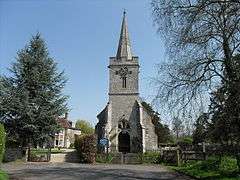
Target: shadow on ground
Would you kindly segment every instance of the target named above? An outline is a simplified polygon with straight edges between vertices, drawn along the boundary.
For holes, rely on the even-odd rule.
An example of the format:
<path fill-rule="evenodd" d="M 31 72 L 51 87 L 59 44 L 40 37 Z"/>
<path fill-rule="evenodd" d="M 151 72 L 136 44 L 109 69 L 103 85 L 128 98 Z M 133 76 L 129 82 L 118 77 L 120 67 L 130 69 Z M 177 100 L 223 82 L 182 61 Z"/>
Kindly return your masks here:
<path fill-rule="evenodd" d="M 34 168 L 27 168 L 23 169 L 15 170 L 9 173 L 10 175 L 10 179 L 17 180 L 25 180 L 23 179 L 32 180 L 38 179 L 45 180 L 51 179 L 52 180 L 56 179 L 59 180 L 73 180 L 77 179 L 84 180 L 137 180 L 135 179 L 142 180 L 146 180 L 144 179 L 151 180 L 191 180 L 176 173 L 165 171 L 158 172 L 149 170 L 146 165 L 146 170 L 126 169 L 117 169 L 113 168 L 103 169 L 92 166 L 88 167 L 56 167 Z"/>

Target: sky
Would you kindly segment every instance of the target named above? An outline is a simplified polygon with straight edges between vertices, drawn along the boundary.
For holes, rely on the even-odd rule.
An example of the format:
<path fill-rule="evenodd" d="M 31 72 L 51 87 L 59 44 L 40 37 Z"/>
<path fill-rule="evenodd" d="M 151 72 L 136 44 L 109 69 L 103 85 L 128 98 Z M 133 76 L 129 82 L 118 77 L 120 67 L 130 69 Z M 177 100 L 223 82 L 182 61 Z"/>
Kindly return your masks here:
<path fill-rule="evenodd" d="M 104 108 L 108 101 L 108 69 L 109 57 L 116 55 L 122 18 L 123 10 L 126 9 L 127 13 L 127 22 L 134 56 L 139 56 L 140 66 L 140 96 L 146 101 L 151 102 L 156 93 L 156 89 L 151 82 L 153 77 L 156 76 L 156 65 L 164 60 L 164 46 L 162 40 L 157 32 L 157 27 L 154 26 L 151 11 L 150 0 L 64 0 L 0 0 L 0 74 L 9 76 L 9 72 L 7 69 L 15 59 L 17 51 L 23 48 L 36 33 L 40 32 L 47 44 L 50 55 L 57 62 L 59 71 L 64 70 L 68 81 L 64 89 L 64 93 L 70 97 L 68 103 L 70 111 L 69 116 L 70 120 L 74 121 L 78 119 L 82 119 L 90 121 L 94 126 L 97 122 L 96 115 Z"/>

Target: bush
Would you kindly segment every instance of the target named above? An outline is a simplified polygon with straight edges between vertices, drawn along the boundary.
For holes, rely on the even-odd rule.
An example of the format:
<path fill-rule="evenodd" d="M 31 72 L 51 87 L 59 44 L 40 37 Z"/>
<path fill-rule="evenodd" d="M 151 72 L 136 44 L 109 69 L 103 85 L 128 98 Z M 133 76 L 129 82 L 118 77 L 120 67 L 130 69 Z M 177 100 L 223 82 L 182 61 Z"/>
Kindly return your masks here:
<path fill-rule="evenodd" d="M 79 154 L 80 160 L 83 163 L 94 163 L 95 161 L 96 153 L 97 149 L 96 146 L 97 142 L 96 137 L 93 133 L 92 135 L 82 135 L 76 138 L 75 141 L 74 145 L 76 150 L 77 150 L 78 154 Z"/>
<path fill-rule="evenodd" d="M 108 155 L 106 154 L 97 154 L 96 158 L 96 162 L 101 163 L 111 163 L 113 159 L 113 157 L 114 155 L 110 153 Z"/>
<path fill-rule="evenodd" d="M 217 171 L 215 170 L 219 169 L 219 163 L 220 165 L 219 159 L 213 156 L 214 157 L 209 157 L 207 160 L 203 161 L 198 161 L 199 165 L 199 169 L 201 170 L 208 171 Z"/>
<path fill-rule="evenodd" d="M 1 123 L 0 125 L 0 161 L 1 163 L 4 155 L 5 149 L 5 137 L 6 135 L 4 127 Z"/>
<path fill-rule="evenodd" d="M 141 159 L 142 163 L 148 163 L 153 164 L 153 163 L 155 164 L 160 163 L 161 159 L 160 153 L 158 152 L 153 151 L 149 151 L 142 154 L 139 154 L 139 158 Z"/>
<path fill-rule="evenodd" d="M 180 139 L 179 139 L 177 143 L 178 145 L 183 146 L 187 146 L 192 145 L 193 141 L 194 140 L 190 137 L 184 137 Z"/>
<path fill-rule="evenodd" d="M 237 160 L 233 158 L 225 156 L 223 157 L 222 157 L 220 166 L 219 167 L 220 172 L 222 175 L 226 175 L 228 176 L 232 175 L 236 172 L 238 171 Z"/>
<path fill-rule="evenodd" d="M 70 149 L 74 148 L 74 143 L 71 143 L 69 147 Z"/>
<path fill-rule="evenodd" d="M 6 172 L 0 169 L 0 180 L 8 180 L 9 178 L 9 177 Z"/>

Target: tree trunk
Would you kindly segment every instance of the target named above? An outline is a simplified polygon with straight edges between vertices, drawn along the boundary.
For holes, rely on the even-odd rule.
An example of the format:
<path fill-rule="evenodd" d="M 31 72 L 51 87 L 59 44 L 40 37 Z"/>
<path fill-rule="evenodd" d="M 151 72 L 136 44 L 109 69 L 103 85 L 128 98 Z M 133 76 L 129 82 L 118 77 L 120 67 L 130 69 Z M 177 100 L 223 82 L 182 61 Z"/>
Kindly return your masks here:
<path fill-rule="evenodd" d="M 27 160 L 27 161 L 31 161 L 31 146 L 29 142 L 28 145 L 28 150 L 27 157 L 28 155 Z"/>
<path fill-rule="evenodd" d="M 226 72 L 227 79 L 231 82 L 234 80 L 234 75 L 232 67 L 232 57 L 231 52 L 228 41 L 225 37 L 223 40 L 223 50 L 225 59 L 224 60 L 224 64 Z"/>
<path fill-rule="evenodd" d="M 28 145 L 27 143 L 28 150 L 27 157 L 27 161 L 31 161 L 31 141 L 29 137 L 28 140 Z"/>

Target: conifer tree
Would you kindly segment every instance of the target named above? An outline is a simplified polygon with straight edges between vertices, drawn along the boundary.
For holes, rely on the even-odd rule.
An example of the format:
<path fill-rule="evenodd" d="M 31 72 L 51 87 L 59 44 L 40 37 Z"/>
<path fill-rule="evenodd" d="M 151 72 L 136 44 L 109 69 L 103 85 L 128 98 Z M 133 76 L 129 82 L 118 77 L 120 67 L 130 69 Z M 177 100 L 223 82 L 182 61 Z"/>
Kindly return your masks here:
<path fill-rule="evenodd" d="M 211 122 L 209 125 L 208 130 L 210 137 L 213 142 L 219 142 L 230 147 L 233 147 L 231 152 L 229 148 L 226 150 L 232 153 L 230 154 L 236 156 L 238 167 L 240 171 L 240 148 L 239 150 L 240 144 L 240 55 L 238 54 L 234 56 L 231 66 L 234 67 L 233 71 L 231 72 L 233 75 L 232 79 L 225 75 L 225 79 L 226 78 L 230 79 L 224 83 L 224 80 L 217 90 L 212 93 L 210 109 L 210 118 Z"/>
<path fill-rule="evenodd" d="M 208 114 L 206 113 L 202 113 L 197 119 L 194 125 L 195 127 L 195 129 L 194 129 L 192 137 L 193 137 L 193 144 L 196 144 L 204 142 L 207 140 L 207 132 L 208 118 Z"/>
<path fill-rule="evenodd" d="M 40 34 L 38 32 L 30 41 L 28 45 L 17 53 L 16 62 L 13 63 L 10 69 L 12 76 L 10 77 L 1 77 L 0 82 L 0 119 L 4 124 L 7 132 L 8 138 L 17 140 L 20 144 L 25 145 L 32 142 L 36 143 L 45 142 L 59 129 L 55 118 L 67 111 L 66 96 L 62 94 L 62 91 L 66 82 L 64 75 L 64 72 L 57 72 L 57 65 L 49 55 L 46 45 Z"/>

